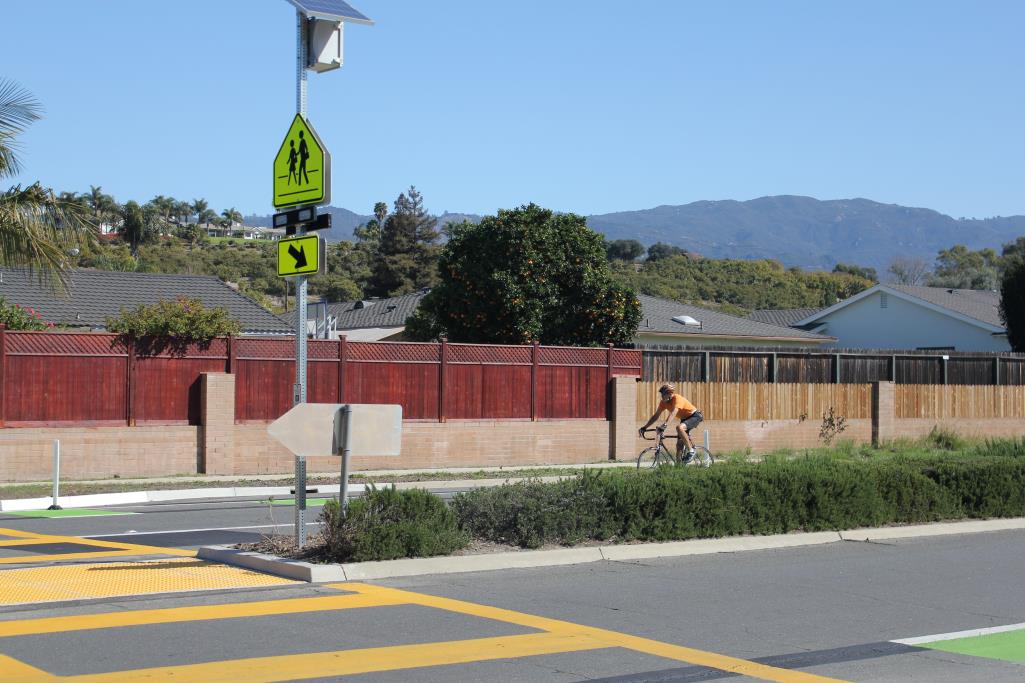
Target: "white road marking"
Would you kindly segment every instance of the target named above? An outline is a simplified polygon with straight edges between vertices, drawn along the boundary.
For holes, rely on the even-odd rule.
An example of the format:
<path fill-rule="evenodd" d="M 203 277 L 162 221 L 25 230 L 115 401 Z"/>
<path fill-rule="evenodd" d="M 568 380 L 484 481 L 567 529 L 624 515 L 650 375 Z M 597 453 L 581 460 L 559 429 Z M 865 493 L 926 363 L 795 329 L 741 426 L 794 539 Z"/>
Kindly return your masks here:
<path fill-rule="evenodd" d="M 926 636 L 895 640 L 890 642 L 912 646 L 935 642 L 987 635 L 1025 629 L 1025 623 L 1018 623 L 1009 625 L 976 629 Z"/>
<path fill-rule="evenodd" d="M 250 530 L 253 529 L 272 529 L 282 527 L 293 528 L 294 524 L 270 524 L 268 525 L 245 526 L 233 527 L 224 527 L 189 529 L 175 530 L 163 530 L 143 532 L 130 531 L 126 533 L 109 533 L 81 536 L 81 538 L 111 538 L 127 536 L 137 536 L 163 534 L 188 533 L 215 531 Z M 305 526 L 319 526 L 320 522 L 308 522 Z"/>

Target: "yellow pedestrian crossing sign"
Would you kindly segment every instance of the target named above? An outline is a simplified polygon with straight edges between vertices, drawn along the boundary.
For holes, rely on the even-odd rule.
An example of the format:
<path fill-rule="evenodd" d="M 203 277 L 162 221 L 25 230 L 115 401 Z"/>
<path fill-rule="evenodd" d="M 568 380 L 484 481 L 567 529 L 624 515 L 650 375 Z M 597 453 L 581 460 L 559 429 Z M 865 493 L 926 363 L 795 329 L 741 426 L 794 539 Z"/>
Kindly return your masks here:
<path fill-rule="evenodd" d="M 273 169 L 273 207 L 278 208 L 301 205 L 317 205 L 330 203 L 330 154 L 311 125 L 297 113 L 274 160 Z"/>
<path fill-rule="evenodd" d="M 277 241 L 277 273 L 279 277 L 287 277 L 303 275 L 313 275 L 320 272 L 324 260 L 324 243 L 317 234 L 303 236 L 284 238 Z"/>

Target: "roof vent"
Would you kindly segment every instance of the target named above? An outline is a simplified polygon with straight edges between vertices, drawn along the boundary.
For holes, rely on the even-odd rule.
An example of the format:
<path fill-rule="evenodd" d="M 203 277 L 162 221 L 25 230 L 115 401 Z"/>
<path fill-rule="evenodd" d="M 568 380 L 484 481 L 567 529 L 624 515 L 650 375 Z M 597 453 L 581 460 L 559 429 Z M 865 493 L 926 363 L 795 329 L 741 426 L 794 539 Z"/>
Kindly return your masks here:
<path fill-rule="evenodd" d="M 690 316 L 686 315 L 678 315 L 680 316 L 675 316 L 671 319 L 678 323 L 687 326 L 703 327 L 702 326 L 701 322 Z"/>
<path fill-rule="evenodd" d="M 374 304 L 372 301 L 361 300 L 356 302 L 353 306 L 354 310 L 358 310 L 366 308 Z"/>

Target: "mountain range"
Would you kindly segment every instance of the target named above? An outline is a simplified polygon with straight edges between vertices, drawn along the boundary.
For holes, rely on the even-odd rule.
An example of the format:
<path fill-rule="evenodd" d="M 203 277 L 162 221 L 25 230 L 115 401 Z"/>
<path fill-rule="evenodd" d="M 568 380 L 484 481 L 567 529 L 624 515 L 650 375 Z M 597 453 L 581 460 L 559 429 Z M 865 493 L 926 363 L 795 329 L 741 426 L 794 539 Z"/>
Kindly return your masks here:
<path fill-rule="evenodd" d="M 661 241 L 711 258 L 776 259 L 787 265 L 810 269 L 831 269 L 838 262 L 874 267 L 882 274 L 895 257 L 920 258 L 931 264 L 939 250 L 961 243 L 973 250 L 989 247 L 999 250 L 1003 244 L 1025 234 L 1025 216 L 996 217 L 981 219 L 954 218 L 929 209 L 879 203 L 866 199 L 819 200 L 810 197 L 783 195 L 743 201 L 700 201 L 682 205 L 665 205 L 643 210 L 617 212 L 587 216 L 587 225 L 610 240 L 635 239 L 647 246 Z M 327 207 L 323 210 L 332 214 L 333 228 L 324 235 L 330 241 L 352 238 L 353 228 L 371 219 L 343 208 Z M 449 222 L 478 221 L 479 215 L 446 213 L 438 217 L 440 226 Z M 271 216 L 247 216 L 246 224 L 270 226 Z"/>

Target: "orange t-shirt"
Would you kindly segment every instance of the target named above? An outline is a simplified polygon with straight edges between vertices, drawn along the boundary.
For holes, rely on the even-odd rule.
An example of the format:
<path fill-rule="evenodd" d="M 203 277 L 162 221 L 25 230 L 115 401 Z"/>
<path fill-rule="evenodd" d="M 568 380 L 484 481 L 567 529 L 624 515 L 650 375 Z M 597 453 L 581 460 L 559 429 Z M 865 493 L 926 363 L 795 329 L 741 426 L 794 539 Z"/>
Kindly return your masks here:
<path fill-rule="evenodd" d="M 670 410 L 670 418 L 675 414 L 682 420 L 689 418 L 696 410 L 695 406 L 680 394 L 674 394 L 670 400 L 664 400 L 659 403 L 659 410 Z"/>

